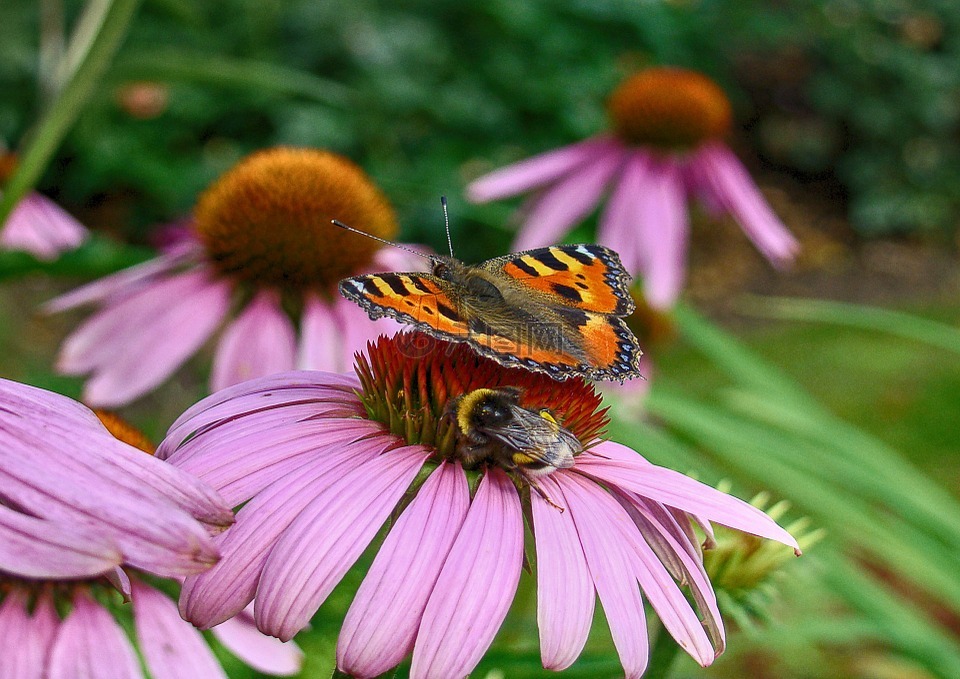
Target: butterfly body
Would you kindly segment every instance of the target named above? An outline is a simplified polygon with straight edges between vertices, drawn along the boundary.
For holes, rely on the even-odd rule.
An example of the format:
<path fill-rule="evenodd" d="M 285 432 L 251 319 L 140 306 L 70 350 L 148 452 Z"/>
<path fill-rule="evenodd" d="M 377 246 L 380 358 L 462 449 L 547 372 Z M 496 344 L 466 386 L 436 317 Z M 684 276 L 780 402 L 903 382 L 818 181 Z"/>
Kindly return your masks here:
<path fill-rule="evenodd" d="M 578 375 L 591 378 L 621 380 L 639 376 L 638 363 L 641 352 L 634 336 L 621 319 L 635 309 L 628 288 L 629 278 L 615 252 L 598 245 L 572 245 L 543 248 L 492 259 L 477 265 L 468 265 L 452 257 L 432 256 L 432 272 L 370 274 L 341 280 L 340 292 L 366 309 L 371 318 L 388 316 L 440 338 L 468 342 L 477 352 L 504 364 L 549 374 L 559 380 Z"/>

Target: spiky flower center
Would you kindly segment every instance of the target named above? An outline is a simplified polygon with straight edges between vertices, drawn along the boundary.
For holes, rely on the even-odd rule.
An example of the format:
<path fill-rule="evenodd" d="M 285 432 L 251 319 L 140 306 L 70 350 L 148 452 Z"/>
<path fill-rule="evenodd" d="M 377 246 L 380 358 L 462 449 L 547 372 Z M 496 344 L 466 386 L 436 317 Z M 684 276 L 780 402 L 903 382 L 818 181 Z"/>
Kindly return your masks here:
<path fill-rule="evenodd" d="M 340 279 L 366 267 L 380 245 L 374 241 L 340 229 L 330 223 L 335 219 L 383 238 L 393 239 L 397 229 L 393 211 L 386 198 L 358 166 L 337 154 L 319 150 L 278 147 L 251 154 L 221 177 L 201 195 L 194 212 L 195 226 L 211 260 L 223 273 L 258 285 L 291 289 L 330 290 Z"/>
<path fill-rule="evenodd" d="M 670 151 L 692 149 L 710 139 L 721 137 L 729 131 L 732 115 L 729 100 L 718 85 L 702 74 L 684 69 L 669 67 L 659 67 L 644 70 L 630 77 L 619 86 L 609 98 L 607 108 L 615 133 L 627 143 L 655 147 Z"/>
<path fill-rule="evenodd" d="M 151 455 L 155 453 L 156 447 L 141 431 L 116 414 L 106 410 L 96 409 L 94 413 L 110 434 L 122 442 L 139 449 Z"/>
<path fill-rule="evenodd" d="M 478 355 L 467 344 L 442 341 L 418 332 L 403 332 L 391 338 L 382 337 L 374 344 L 369 344 L 366 356 L 359 355 L 356 368 L 361 384 L 361 400 L 371 418 L 384 424 L 392 432 L 412 444 L 424 444 L 435 448 L 437 460 L 457 459 L 458 444 L 464 435 L 451 408 L 456 399 L 479 389 L 519 388 L 521 394 L 518 406 L 535 411 L 547 409 L 556 422 L 576 436 L 584 448 L 595 443 L 603 433 L 608 421 L 605 409 L 601 409 L 601 398 L 590 384 L 581 378 L 574 378 L 561 383 L 541 374 L 517 368 L 508 368 Z"/>

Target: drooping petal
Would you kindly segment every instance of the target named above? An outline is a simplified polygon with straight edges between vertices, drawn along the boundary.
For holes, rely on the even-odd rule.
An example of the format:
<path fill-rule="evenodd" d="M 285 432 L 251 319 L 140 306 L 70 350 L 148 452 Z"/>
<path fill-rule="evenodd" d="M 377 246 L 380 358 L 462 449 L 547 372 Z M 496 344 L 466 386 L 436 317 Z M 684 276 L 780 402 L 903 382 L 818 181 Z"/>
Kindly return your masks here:
<path fill-rule="evenodd" d="M 214 358 L 211 374 L 211 388 L 216 391 L 247 380 L 294 369 L 296 346 L 296 332 L 291 321 L 280 307 L 278 295 L 271 291 L 264 291 L 257 294 L 237 318 L 229 324 L 220 339 Z"/>
<path fill-rule="evenodd" d="M 594 447 L 587 453 L 578 458 L 576 470 L 597 479 L 689 513 L 701 515 L 711 521 L 789 545 L 799 554 L 799 547 L 792 536 L 761 511 L 745 502 L 692 479 L 678 472 L 644 462 L 628 462 L 626 455 L 640 456 L 627 447 L 608 441 Z M 620 459 L 608 459 L 601 456 L 609 454 Z"/>
<path fill-rule="evenodd" d="M 552 476 L 561 487 L 570 512 L 574 520 L 586 560 L 607 619 L 611 634 L 627 679 L 637 679 L 643 675 L 648 659 L 648 643 L 643 604 L 633 571 L 632 556 L 623 543 L 624 532 L 632 526 L 632 521 L 607 492 L 594 483 L 580 477 L 576 473 L 558 472 Z"/>
<path fill-rule="evenodd" d="M 300 370 L 317 370 L 335 372 L 344 372 L 341 362 L 340 335 L 343 329 L 338 324 L 337 319 L 331 305 L 323 302 L 314 294 L 307 294 L 305 297 L 300 330 L 300 338 L 296 366 Z"/>
<path fill-rule="evenodd" d="M 14 589 L 5 596 L 0 608 L 0 675 L 5 679 L 45 679 L 47 675 L 47 666 L 51 649 L 60 623 L 49 596 L 44 595 L 39 598 L 32 615 L 28 613 L 26 597 Z"/>
<path fill-rule="evenodd" d="M 203 629 L 223 622 L 238 613 L 252 601 L 266 560 L 279 539 L 309 503 L 338 479 L 358 467 L 369 464 L 395 442 L 391 437 L 380 436 L 371 438 L 345 448 L 322 451 L 294 475 L 277 481 L 247 503 L 237 514 L 235 525 L 216 539 L 222 558 L 214 567 L 199 576 L 186 579 L 181 593 L 180 608 L 183 617 Z"/>
<path fill-rule="evenodd" d="M 603 138 L 594 138 L 531 157 L 517 163 L 504 167 L 479 178 L 468 185 L 466 191 L 468 200 L 477 203 L 488 202 L 527 192 L 550 183 L 572 172 L 595 157 L 609 146 L 610 140 Z"/>
<path fill-rule="evenodd" d="M 44 456 L 37 455 L 34 439 L 35 432 L 18 430 L 8 421 L 0 432 L 0 479 L 5 497 L 36 516 L 69 524 L 81 524 L 116 543 L 127 563 L 161 575 L 181 575 L 203 570 L 217 559 L 216 549 L 205 529 L 192 517 L 162 497 L 129 491 L 93 474 L 77 475 L 57 465 L 47 465 Z"/>
<path fill-rule="evenodd" d="M 365 310 L 353 302 L 342 297 L 335 301 L 333 306 L 342 329 L 342 343 L 340 347 L 340 371 L 352 371 L 356 353 L 366 351 L 368 342 L 372 342 L 382 335 L 390 338 L 404 327 L 395 320 L 388 318 L 382 318 L 372 321 Z"/>
<path fill-rule="evenodd" d="M 74 249 L 82 243 L 88 235 L 87 229 L 68 213 L 51 200 L 37 193 L 29 193 L 15 206 L 0 230 L 0 246 L 8 249 L 28 251 L 40 260 L 52 260 L 62 252 Z"/>
<path fill-rule="evenodd" d="M 228 310 L 230 288 L 229 283 L 212 279 L 206 271 L 200 270 L 176 275 L 148 286 L 93 315 L 70 335 L 63 344 L 57 368 L 67 374 L 93 373 L 85 386 L 84 401 L 93 405 L 112 407 L 123 405 L 145 393 L 165 380 L 208 339 Z"/>
<path fill-rule="evenodd" d="M 256 628 L 251 605 L 232 618 L 219 625 L 212 627 L 211 631 L 228 650 L 249 666 L 261 672 L 277 676 L 289 676 L 299 673 L 303 663 L 304 653 L 293 641 L 283 642 L 273 637 L 265 635 Z"/>
<path fill-rule="evenodd" d="M 314 499 L 291 523 L 267 558 L 257 591 L 255 614 L 259 629 L 286 641 L 301 630 L 376 534 L 418 473 L 430 451 L 421 446 L 407 446 L 394 449 L 369 461 L 362 467 L 344 474 Z"/>
<path fill-rule="evenodd" d="M 449 552 L 463 524 L 470 502 L 466 478 L 459 464 L 442 463 L 431 475 L 419 490 L 416 497 L 399 518 L 382 545 L 345 618 L 338 642 L 337 664 L 340 669 L 356 677 L 375 677 L 397 665 L 412 649 L 425 607 Z"/>
<path fill-rule="evenodd" d="M 589 161 L 575 172 L 563 178 L 537 198 L 525 219 L 524 224 L 513 245 L 513 249 L 517 251 L 555 244 L 575 223 L 589 214 L 599 201 L 604 190 L 623 162 L 625 151 L 617 144 L 611 143 L 593 159 Z"/>
<path fill-rule="evenodd" d="M 133 603 L 135 627 L 140 649 L 153 679 L 195 679 L 200 677 L 214 679 L 226 679 L 226 675 L 198 630 L 180 617 L 176 605 L 165 595 L 135 579 L 133 585 Z"/>
<path fill-rule="evenodd" d="M 579 656 L 586 642 L 593 618 L 595 603 L 595 590 L 572 515 L 567 511 L 561 512 L 547 502 L 535 491 L 531 496 L 537 559 L 538 621 L 542 662 L 545 668 L 557 671 L 568 668 Z M 546 477 L 539 480 L 542 489 L 553 502 L 563 506 L 565 499 L 559 485 L 552 478 Z"/>
<path fill-rule="evenodd" d="M 67 527 L 22 514 L 0 504 L 0 571 L 26 578 L 78 578 L 98 575 L 122 563 L 122 555 L 112 540 L 94 531 L 75 526 Z"/>
<path fill-rule="evenodd" d="M 685 280 L 689 230 L 687 213 L 681 178 L 674 161 L 668 158 L 648 160 L 644 175 L 640 180 L 642 187 L 636 195 L 637 221 L 636 245 L 642 266 L 644 296 L 654 308 L 669 308 L 679 296 Z"/>
<path fill-rule="evenodd" d="M 77 594 L 73 601 L 73 608 L 61 625 L 51 652 L 48 679 L 143 679 L 134 649 L 122 628 L 104 608 L 84 594 Z"/>
<path fill-rule="evenodd" d="M 153 280 L 166 277 L 165 275 L 181 267 L 197 261 L 200 251 L 200 245 L 192 239 L 155 258 L 96 280 L 72 290 L 45 303 L 42 308 L 44 313 L 56 313 L 83 305 L 116 299 L 129 295 L 149 285 Z"/>
<path fill-rule="evenodd" d="M 232 523 L 232 511 L 212 489 L 198 480 L 143 452 L 115 439 L 93 413 L 71 399 L 0 379 L 0 442 L 7 446 L 16 447 L 33 460 L 42 475 L 42 466 L 54 466 L 77 479 L 87 479 L 115 490 L 125 490 L 137 496 L 175 505 L 209 525 L 222 527 Z"/>
<path fill-rule="evenodd" d="M 627 155 L 618 179 L 598 222 L 597 242 L 609 247 L 618 253 L 625 268 L 635 278 L 641 273 L 644 260 L 639 244 L 640 240 L 639 232 L 644 226 L 638 206 L 644 190 L 643 182 L 648 172 L 647 167 L 650 160 L 645 152 L 638 150 L 631 150 Z"/>
<path fill-rule="evenodd" d="M 697 605 L 702 623 L 714 649 L 714 659 L 725 650 L 725 632 L 715 593 L 698 552 L 693 548 L 682 527 L 669 510 L 662 505 L 629 493 L 616 495 L 637 525 L 646 541 L 665 565 L 672 560 L 679 573 L 674 575 L 680 583 L 688 585 L 692 596 Z M 657 535 L 656 541 L 651 539 L 650 535 Z"/>
<path fill-rule="evenodd" d="M 699 619 L 682 592 L 665 567 L 634 525 L 621 527 L 625 546 L 633 552 L 631 561 L 634 573 L 643 592 L 653 607 L 665 628 L 683 649 L 703 666 L 711 664 L 715 657 L 713 645 Z"/>
<path fill-rule="evenodd" d="M 772 210 L 743 165 L 726 146 L 720 143 L 705 144 L 689 161 L 690 170 L 696 177 L 696 183 L 712 196 L 713 200 L 734 216 L 746 234 L 766 258 L 776 266 L 784 266 L 794 259 L 800 247 L 798 242 Z"/>
<path fill-rule="evenodd" d="M 491 468 L 482 480 L 461 529 L 446 560 L 426 607 L 415 644 L 410 675 L 412 679 L 439 677 L 463 677 L 470 673 L 489 647 L 505 617 L 516 592 L 522 563 L 523 539 L 523 523 L 519 495 L 511 480 L 499 469 Z"/>

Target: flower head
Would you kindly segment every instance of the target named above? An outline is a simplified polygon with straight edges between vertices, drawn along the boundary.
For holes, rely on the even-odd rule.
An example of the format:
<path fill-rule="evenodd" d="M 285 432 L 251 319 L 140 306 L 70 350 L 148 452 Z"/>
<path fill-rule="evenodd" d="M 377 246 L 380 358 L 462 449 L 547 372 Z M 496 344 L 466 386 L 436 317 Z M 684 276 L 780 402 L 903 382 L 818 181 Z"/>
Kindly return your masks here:
<path fill-rule="evenodd" d="M 51 200 L 38 193 L 34 192 L 27 195 L 17 203 L 4 224 L 0 225 L 0 248 L 11 250 L 23 250 L 42 260 L 54 260 L 60 253 L 77 248 L 88 236 L 88 230 L 73 217 Z M 16 156 L 12 154 L 0 154 L 0 187 L 11 176 L 16 166 Z"/>
<path fill-rule="evenodd" d="M 578 378 L 559 385 L 548 377 L 498 365 L 464 348 L 411 332 L 376 342 L 358 362 L 358 379 L 318 371 L 279 374 L 231 387 L 198 403 L 173 424 L 157 455 L 209 482 L 240 509 L 234 526 L 217 539 L 224 557 L 211 571 L 187 579 L 180 602 L 183 615 L 202 628 L 219 623 L 253 602 L 259 629 L 287 640 L 300 631 L 394 512 L 398 514 L 346 615 L 336 655 L 341 671 L 368 678 L 387 671 L 412 652 L 411 677 L 464 676 L 473 669 L 493 640 L 510 607 L 521 574 L 524 546 L 524 505 L 530 509 L 536 554 L 541 652 L 545 668 L 563 669 L 577 660 L 592 622 L 595 597 L 598 593 L 628 677 L 641 675 L 647 656 L 643 595 L 651 602 L 669 631 L 701 664 L 709 664 L 724 646 L 722 623 L 691 525 L 716 522 L 796 546 L 793 538 L 757 509 L 677 473 L 648 463 L 632 449 L 600 438 L 606 419 L 593 388 Z M 571 466 L 538 477 L 539 492 L 532 492 L 524 476 L 490 458 L 465 459 L 457 442 L 464 435 L 448 404 L 478 388 L 498 389 L 518 387 L 523 407 L 549 410 L 552 420 L 576 437 L 584 449 Z M 697 610 L 687 601 L 678 582 L 687 584 Z"/>
<path fill-rule="evenodd" d="M 731 107 L 719 87 L 703 75 L 678 68 L 652 68 L 628 78 L 611 96 L 607 105 L 614 131 L 510 165 L 476 180 L 467 187 L 468 198 L 480 203 L 532 191 L 540 191 L 525 214 L 525 224 L 513 246 L 518 250 L 552 244 L 593 210 L 609 187 L 611 194 L 599 222 L 598 241 L 617 251 L 629 271 L 643 278 L 644 292 L 651 305 L 662 308 L 672 305 L 683 288 L 689 227 L 685 204 L 690 197 L 700 198 L 711 211 L 731 213 L 764 256 L 777 266 L 788 264 L 796 254 L 799 244 L 774 214 L 744 168 L 721 140 L 730 127 Z"/>
<path fill-rule="evenodd" d="M 143 437 L 114 416 L 105 416 L 107 429 L 91 411 L 63 396 L 0 379 L 0 565 L 0 655 L 3 659 L 4 676 L 29 677 L 142 677 L 136 650 L 118 620 L 130 614 L 123 601 L 131 601 L 136 640 L 154 679 L 175 679 L 188 667 L 196 676 L 226 677 L 198 631 L 181 619 L 172 600 L 149 582 L 159 582 L 155 575 L 178 577 L 208 569 L 219 557 L 210 535 L 232 522 L 232 512 L 214 491 L 196 479 L 111 436 L 108 427 L 145 442 Z M 288 661 L 291 650 L 277 650 L 275 668 Z"/>
<path fill-rule="evenodd" d="M 297 367 L 338 371 L 348 370 L 351 355 L 378 332 L 399 327 L 391 322 L 374 326 L 361 309 L 338 296 L 335 286 L 343 276 L 360 271 L 410 269 L 421 265 L 401 250 L 378 250 L 377 242 L 350 234 L 330 224 L 332 218 L 349 221 L 387 239 L 397 232 L 389 202 L 355 164 L 335 154 L 311 149 L 274 148 L 250 155 L 215 182 L 199 199 L 190 228 L 173 241 L 160 257 L 77 289 L 49 303 L 48 310 L 58 311 L 93 302 L 101 308 L 64 341 L 57 368 L 66 374 L 89 375 L 83 400 L 97 406 L 116 407 L 137 398 L 161 384 L 223 325 L 215 352 L 210 385 L 214 391 L 247 379 Z"/>

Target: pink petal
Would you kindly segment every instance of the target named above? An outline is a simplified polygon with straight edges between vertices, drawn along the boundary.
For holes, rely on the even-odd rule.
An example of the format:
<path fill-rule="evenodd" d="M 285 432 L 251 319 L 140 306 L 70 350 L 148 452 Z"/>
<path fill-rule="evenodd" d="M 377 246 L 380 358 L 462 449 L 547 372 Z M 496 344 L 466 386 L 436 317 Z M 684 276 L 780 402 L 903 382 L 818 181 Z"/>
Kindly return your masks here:
<path fill-rule="evenodd" d="M 0 230 L 0 245 L 6 249 L 25 250 L 42 260 L 52 260 L 63 251 L 75 249 L 88 237 L 88 230 L 68 213 L 51 200 L 37 193 L 30 193 L 17 204 Z"/>
<path fill-rule="evenodd" d="M 379 336 L 391 337 L 404 328 L 402 325 L 393 319 L 383 318 L 371 320 L 364 309 L 350 301 L 341 297 L 333 304 L 337 317 L 342 329 L 341 360 L 341 371 L 352 371 L 355 363 L 355 354 L 366 352 L 368 342 L 374 342 Z"/>
<path fill-rule="evenodd" d="M 51 653 L 48 679 L 143 679 L 135 651 L 122 628 L 107 611 L 84 594 L 78 594 L 73 600 L 73 609 L 62 623 Z"/>
<path fill-rule="evenodd" d="M 610 143 L 603 151 L 576 171 L 566 176 L 544 192 L 534 203 L 512 248 L 517 251 L 555 244 L 572 226 L 589 214 L 599 201 L 604 190 L 623 162 L 625 151 L 618 145 Z"/>
<path fill-rule="evenodd" d="M 222 558 L 214 567 L 199 576 L 186 579 L 181 593 L 180 610 L 184 618 L 204 629 L 223 622 L 238 613 L 253 600 L 264 566 L 271 551 L 290 525 L 318 495 L 352 470 L 368 465 L 396 442 L 393 437 L 380 436 L 337 450 L 320 450 L 314 460 L 297 471 L 297 475 L 279 480 L 252 499 L 238 512 L 236 524 L 216 539 Z"/>
<path fill-rule="evenodd" d="M 165 278 L 167 274 L 182 266 L 197 262 L 199 244 L 192 240 L 160 256 L 89 283 L 57 297 L 43 305 L 43 313 L 56 313 L 83 305 L 127 296 L 148 286 L 156 279 Z"/>
<path fill-rule="evenodd" d="M 679 646 L 685 650 L 703 667 L 712 663 L 715 657 L 714 649 L 697 615 L 691 607 L 681 590 L 654 552 L 642 537 L 636 526 L 621 526 L 625 546 L 633 552 L 632 564 L 634 573 L 642 590 L 653 607 L 665 628 L 677 642 Z"/>
<path fill-rule="evenodd" d="M 633 527 L 632 521 L 609 494 L 597 485 L 573 473 L 559 472 L 552 476 L 562 488 L 568 509 L 573 517 L 591 575 L 605 613 L 613 640 L 627 679 L 639 678 L 645 670 L 648 658 L 648 644 L 643 604 L 633 571 L 632 555 L 624 543 L 623 536 L 626 530 Z"/>
<path fill-rule="evenodd" d="M 668 308 L 676 301 L 682 290 L 685 278 L 689 230 L 688 218 L 680 173 L 671 159 L 650 159 L 641 178 L 635 200 L 637 227 L 636 235 L 638 251 L 642 265 L 644 295 L 649 303 L 656 308 Z"/>
<path fill-rule="evenodd" d="M 224 671 L 213 655 L 199 631 L 181 618 L 174 603 L 164 594 L 134 579 L 133 584 L 133 602 L 135 627 L 140 649 L 153 679 L 167 679 L 226 678 Z"/>
<path fill-rule="evenodd" d="M 500 169 L 479 178 L 466 187 L 467 200 L 477 203 L 487 202 L 527 192 L 553 182 L 566 175 L 590 161 L 610 146 L 611 140 L 604 138 L 595 138 L 538 155 Z"/>
<path fill-rule="evenodd" d="M 624 266 L 632 276 L 637 277 L 642 270 L 643 256 L 639 243 L 640 239 L 638 234 L 644 225 L 639 213 L 638 204 L 645 189 L 644 181 L 648 172 L 647 165 L 651 160 L 646 153 L 638 150 L 631 150 L 627 155 L 615 187 L 599 220 L 597 234 L 597 242 L 606 245 L 618 253 Z"/>
<path fill-rule="evenodd" d="M 284 427 L 274 432 L 260 431 L 237 442 L 235 447 L 229 447 L 225 436 L 207 446 L 212 452 L 206 455 L 196 455 L 181 464 L 174 460 L 181 469 L 202 479 L 218 490 L 229 505 L 236 506 L 245 502 L 276 481 L 291 473 L 295 473 L 324 448 L 347 448 L 360 439 L 384 432 L 381 425 L 363 419 L 330 418 L 301 424 L 297 427 Z M 217 442 L 224 446 L 215 451 Z"/>
<path fill-rule="evenodd" d="M 725 650 L 725 632 L 715 593 L 705 570 L 699 554 L 693 549 L 682 528 L 673 518 L 669 510 L 658 504 L 629 493 L 618 498 L 640 530 L 644 538 L 660 559 L 667 566 L 664 553 L 671 554 L 681 575 L 680 582 L 689 586 L 691 594 L 699 609 L 703 624 L 714 649 L 714 659 Z M 649 533 L 657 533 L 658 542 L 650 541 Z"/>
<path fill-rule="evenodd" d="M 45 595 L 41 596 L 36 605 L 32 615 L 28 614 L 26 597 L 14 588 L 5 597 L 0 606 L 0 637 L 3 646 L 0 674 L 5 679 L 45 679 L 47 675 L 47 665 L 51 649 L 60 623 L 49 596 Z"/>
<path fill-rule="evenodd" d="M 296 364 L 298 369 L 307 370 L 318 370 L 334 372 L 346 372 L 341 362 L 340 335 L 343 329 L 330 305 L 322 301 L 314 294 L 309 294 L 305 297 L 300 330 L 300 342 Z"/>
<path fill-rule="evenodd" d="M 311 617 L 373 538 L 417 475 L 430 451 L 420 446 L 405 446 L 392 450 L 341 476 L 320 494 L 292 521 L 267 558 L 257 591 L 255 610 L 258 627 L 263 631 L 286 641 L 307 625 Z"/>
<path fill-rule="evenodd" d="M 644 462 L 628 462 L 624 455 L 631 453 L 639 457 L 627 447 L 610 441 L 595 446 L 588 454 L 579 456 L 576 470 L 604 482 L 689 513 L 701 515 L 710 521 L 789 545 L 799 554 L 799 547 L 794 538 L 760 510 L 738 499 L 692 479 L 678 472 Z M 620 459 L 604 459 L 601 455 L 612 454 Z"/>
<path fill-rule="evenodd" d="M 446 560 L 426 607 L 415 644 L 410 675 L 411 679 L 431 677 L 463 677 L 470 673 L 489 647 L 505 617 L 516 592 L 522 563 L 524 529 L 519 495 L 512 481 L 499 469 L 491 468 L 482 479 L 461 530 Z"/>
<path fill-rule="evenodd" d="M 100 476 L 89 474 L 78 475 L 66 465 L 49 465 L 43 455 L 37 455 L 34 440 L 35 432 L 28 429 L 18 429 L 14 423 L 6 422 L 0 435 L 0 476 L 4 497 L 37 516 L 73 525 L 79 524 L 113 541 L 121 549 L 125 562 L 162 575 L 186 574 L 207 568 L 216 558 L 215 547 L 201 524 L 170 502 L 157 496 L 127 490 Z M 78 452 L 93 446 L 78 438 L 73 445 Z"/>
<path fill-rule="evenodd" d="M 797 241 L 772 210 L 742 164 L 727 147 L 719 143 L 704 145 L 689 161 L 691 173 L 695 175 L 697 184 L 712 197 L 713 201 L 723 207 L 737 219 L 746 234 L 766 258 L 779 267 L 785 265 L 794 259 L 800 248 Z"/>
<path fill-rule="evenodd" d="M 238 615 L 210 629 L 214 635 L 230 652 L 249 666 L 261 672 L 277 676 L 289 676 L 299 673 L 303 664 L 304 653 L 293 641 L 282 642 L 278 639 L 262 634 L 256 627 L 250 605 Z"/>
<path fill-rule="evenodd" d="M 68 337 L 61 351 L 57 369 L 68 374 L 94 373 L 85 386 L 84 399 L 87 403 L 108 407 L 120 406 L 144 394 L 165 380 L 207 340 L 227 312 L 230 290 L 229 283 L 210 279 L 203 270 L 178 275 L 156 283 L 96 313 Z"/>
<path fill-rule="evenodd" d="M 561 512 L 551 506 L 538 494 L 533 492 L 531 496 L 537 559 L 538 623 L 542 661 L 545 668 L 557 671 L 568 668 L 579 656 L 586 642 L 593 618 L 595 603 L 595 591 L 576 527 L 570 512 Z M 554 503 L 564 506 L 565 498 L 559 485 L 548 476 L 539 480 L 542 489 Z"/>
<path fill-rule="evenodd" d="M 211 389 L 216 391 L 247 380 L 293 369 L 296 349 L 296 332 L 292 323 L 280 307 L 278 296 L 270 291 L 257 294 L 238 317 L 228 325 L 218 345 L 214 358 L 211 376 Z"/>
<path fill-rule="evenodd" d="M 446 558 L 463 524 L 470 502 L 468 485 L 460 464 L 443 463 L 431 475 L 399 518 L 382 545 L 345 618 L 338 643 L 337 664 L 342 671 L 356 677 L 374 677 L 397 665 L 413 648 L 422 615 Z"/>
<path fill-rule="evenodd" d="M 325 402 L 335 398 L 360 406 L 354 391 L 360 387 L 357 377 L 310 371 L 294 371 L 269 376 L 235 385 L 205 398 L 192 406 L 175 421 L 157 451 L 157 456 L 166 460 L 189 437 L 203 431 L 208 431 L 251 413 L 274 409 L 280 414 L 288 404 L 306 402 L 312 399 L 318 402 Z"/>
<path fill-rule="evenodd" d="M 101 574 L 122 563 L 122 556 L 113 541 L 97 533 L 75 526 L 66 527 L 22 514 L 0 504 L 0 571 L 25 578 L 83 578 Z"/>

